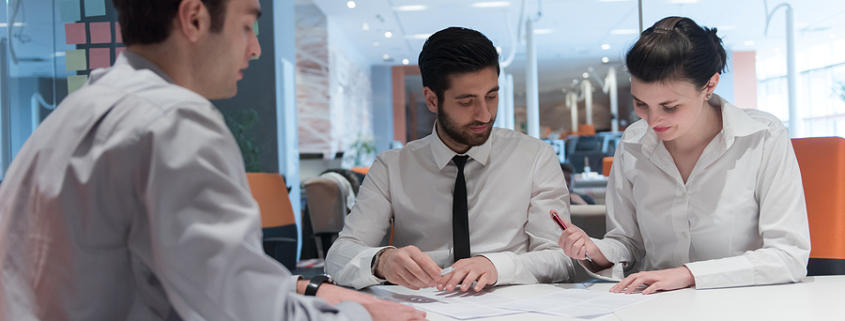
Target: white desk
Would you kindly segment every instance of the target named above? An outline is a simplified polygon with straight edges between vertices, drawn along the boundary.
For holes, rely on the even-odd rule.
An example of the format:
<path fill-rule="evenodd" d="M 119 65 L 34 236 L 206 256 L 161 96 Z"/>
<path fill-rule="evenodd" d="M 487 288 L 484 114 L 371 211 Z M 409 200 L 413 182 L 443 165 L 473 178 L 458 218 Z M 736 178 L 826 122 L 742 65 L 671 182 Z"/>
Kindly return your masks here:
<path fill-rule="evenodd" d="M 591 319 L 598 321 L 621 320 L 625 321 L 638 320 L 648 321 L 679 320 L 769 320 L 811 321 L 845 320 L 845 276 L 807 277 L 802 283 L 703 290 L 685 289 L 660 293 L 657 298 L 599 318 Z M 575 284 L 539 284 L 533 285 L 502 286 L 492 289 L 498 295 L 518 299 L 535 297 L 552 292 L 560 288 L 573 288 Z M 555 320 L 582 320 L 539 314 L 526 313 L 491 318 L 475 319 L 488 321 L 522 320 L 538 321 Z M 402 294 L 411 294 L 434 291 L 430 289 L 415 291 L 402 287 L 390 287 L 391 291 Z M 590 290 L 607 291 L 614 283 L 586 284 Z M 430 320 L 455 320 L 429 311 L 426 317 Z"/>

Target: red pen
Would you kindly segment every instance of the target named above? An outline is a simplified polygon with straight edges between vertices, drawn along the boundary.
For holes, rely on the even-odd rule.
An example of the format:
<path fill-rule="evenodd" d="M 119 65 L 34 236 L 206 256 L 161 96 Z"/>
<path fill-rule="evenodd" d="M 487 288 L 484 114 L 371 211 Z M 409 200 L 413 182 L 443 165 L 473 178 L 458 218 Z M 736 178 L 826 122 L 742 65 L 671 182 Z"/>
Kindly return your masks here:
<path fill-rule="evenodd" d="M 558 213 L 554 210 L 552 210 L 552 218 L 555 222 L 562 230 L 566 230 L 566 228 L 563 222 L 557 214 Z M 592 262 L 592 261 L 588 253 L 585 252 L 585 256 L 588 261 Z"/>

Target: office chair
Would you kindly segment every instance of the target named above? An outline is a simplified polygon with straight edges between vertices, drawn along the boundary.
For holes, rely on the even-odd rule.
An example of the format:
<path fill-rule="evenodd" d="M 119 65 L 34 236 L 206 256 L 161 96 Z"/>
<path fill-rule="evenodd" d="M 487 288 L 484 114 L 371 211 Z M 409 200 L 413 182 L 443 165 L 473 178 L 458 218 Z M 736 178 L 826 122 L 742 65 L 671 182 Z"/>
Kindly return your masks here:
<path fill-rule="evenodd" d="M 811 241 L 811 252 L 808 264 L 808 275 L 845 275 L 845 139 L 838 137 L 814 137 L 810 138 L 791 139 L 801 172 L 806 202 Z"/>
<path fill-rule="evenodd" d="M 344 219 L 347 214 L 346 197 L 337 182 L 332 179 L 323 177 L 319 177 L 310 180 L 305 183 L 305 188 L 307 207 L 314 238 L 322 243 L 317 247 L 323 251 L 317 255 L 324 258 L 334 240 L 342 229 L 344 225 Z"/>
<path fill-rule="evenodd" d="M 284 177 L 276 173 L 246 173 L 251 192 L 260 207 L 263 237 L 263 245 L 265 253 L 278 261 L 290 270 L 294 270 L 296 266 L 297 242 L 297 230 L 295 218 Z"/>

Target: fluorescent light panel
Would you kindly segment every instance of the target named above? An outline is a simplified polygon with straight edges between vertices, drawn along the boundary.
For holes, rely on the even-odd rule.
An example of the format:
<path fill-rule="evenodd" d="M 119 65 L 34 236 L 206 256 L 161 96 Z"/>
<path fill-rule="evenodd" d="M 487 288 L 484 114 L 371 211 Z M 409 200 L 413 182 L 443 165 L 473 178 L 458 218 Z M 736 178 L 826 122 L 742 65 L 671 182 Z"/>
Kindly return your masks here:
<path fill-rule="evenodd" d="M 495 1 L 491 2 L 477 2 L 472 4 L 472 7 L 481 8 L 482 8 L 505 7 L 510 5 L 510 2 L 504 1 Z"/>
<path fill-rule="evenodd" d="M 423 5 L 407 5 L 403 6 L 395 7 L 394 10 L 399 11 L 419 11 L 427 9 L 427 6 Z"/>

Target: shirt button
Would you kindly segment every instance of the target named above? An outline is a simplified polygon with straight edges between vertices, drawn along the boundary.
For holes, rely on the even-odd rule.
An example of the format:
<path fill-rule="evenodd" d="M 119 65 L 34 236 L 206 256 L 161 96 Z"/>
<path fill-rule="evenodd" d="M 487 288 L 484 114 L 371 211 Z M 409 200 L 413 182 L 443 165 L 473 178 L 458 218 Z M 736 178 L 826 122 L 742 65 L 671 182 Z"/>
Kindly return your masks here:
<path fill-rule="evenodd" d="M 689 233 L 685 232 L 680 233 L 682 234 L 683 238 L 687 239 L 688 238 L 688 234 Z"/>

